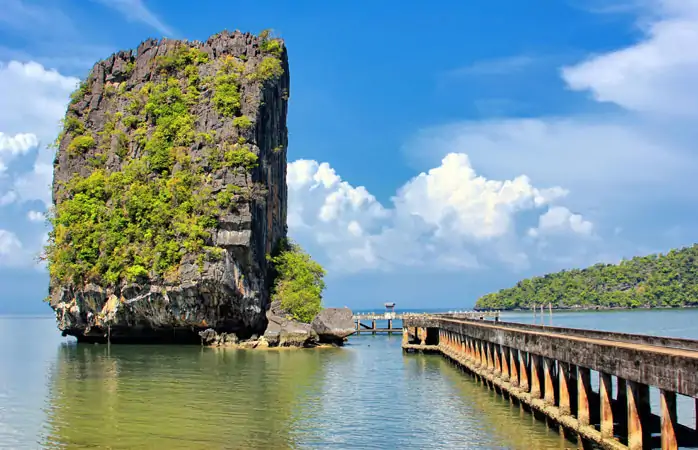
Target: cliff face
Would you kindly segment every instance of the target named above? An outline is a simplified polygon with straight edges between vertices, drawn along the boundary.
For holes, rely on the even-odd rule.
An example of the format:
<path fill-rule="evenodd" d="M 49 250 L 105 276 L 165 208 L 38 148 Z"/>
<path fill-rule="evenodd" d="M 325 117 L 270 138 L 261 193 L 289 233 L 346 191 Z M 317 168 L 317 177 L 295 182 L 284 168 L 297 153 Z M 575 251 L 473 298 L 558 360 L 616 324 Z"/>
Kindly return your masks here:
<path fill-rule="evenodd" d="M 210 328 L 247 337 L 265 332 L 270 283 L 266 256 L 286 234 L 286 120 L 290 78 L 284 42 L 264 36 L 223 32 L 202 43 L 167 40 L 142 42 L 136 51 L 123 51 L 97 63 L 73 97 L 65 117 L 54 166 L 54 200 L 53 227 L 46 253 L 51 277 L 48 297 L 62 331 L 86 341 L 103 341 L 109 334 L 111 342 L 155 340 L 198 341 L 198 331 Z"/>

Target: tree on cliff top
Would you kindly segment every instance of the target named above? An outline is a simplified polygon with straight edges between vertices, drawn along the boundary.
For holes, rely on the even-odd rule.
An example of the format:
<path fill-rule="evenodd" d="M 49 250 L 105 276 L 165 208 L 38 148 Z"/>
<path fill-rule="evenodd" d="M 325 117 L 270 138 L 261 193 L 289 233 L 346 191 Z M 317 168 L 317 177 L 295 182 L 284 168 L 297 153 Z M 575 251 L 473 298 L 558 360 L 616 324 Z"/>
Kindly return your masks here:
<path fill-rule="evenodd" d="M 309 323 L 322 309 L 322 292 L 326 286 L 323 280 L 326 271 L 315 261 L 297 244 L 288 239 L 282 242 L 277 250 L 276 255 L 269 258 L 276 272 L 273 288 L 273 300 L 280 300 L 282 308 L 299 321 Z"/>

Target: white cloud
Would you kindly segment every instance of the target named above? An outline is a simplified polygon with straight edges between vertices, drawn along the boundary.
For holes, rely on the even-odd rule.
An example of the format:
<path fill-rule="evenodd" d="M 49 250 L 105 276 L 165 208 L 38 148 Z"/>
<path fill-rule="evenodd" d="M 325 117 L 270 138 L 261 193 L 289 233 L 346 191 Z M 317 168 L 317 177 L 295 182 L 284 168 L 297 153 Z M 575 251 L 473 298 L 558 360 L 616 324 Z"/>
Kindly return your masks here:
<path fill-rule="evenodd" d="M 18 265 L 24 261 L 24 250 L 21 243 L 15 234 L 7 230 L 0 229 L 0 266 L 14 266 Z"/>
<path fill-rule="evenodd" d="M 6 162 L 18 155 L 21 155 L 27 153 L 29 149 L 36 147 L 38 145 L 38 141 L 35 135 L 31 134 L 23 133 L 10 136 L 0 132 L 0 172 L 7 170 Z"/>
<path fill-rule="evenodd" d="M 549 233 L 574 233 L 580 235 L 591 236 L 594 227 L 592 222 L 586 220 L 579 214 L 572 213 L 568 208 L 560 206 L 555 206 L 550 208 L 547 212 L 539 217 L 538 227 L 529 229 L 529 235 L 533 237 L 541 237 Z"/>
<path fill-rule="evenodd" d="M 14 139 L 20 136 L 24 146 L 16 147 L 23 149 L 31 144 L 30 148 L 40 146 L 31 171 L 14 174 L 13 184 L 10 190 L 14 192 L 0 192 L 0 197 L 20 201 L 39 200 L 50 205 L 50 186 L 52 179 L 52 167 L 54 151 L 46 146 L 54 140 L 58 133 L 61 119 L 64 115 L 69 96 L 78 84 L 78 78 L 64 76 L 54 70 L 48 70 L 36 62 L 21 63 L 16 61 L 0 64 L 0 96 L 3 100 L 3 107 L 0 111 L 0 128 L 10 135 L 15 134 Z"/>
<path fill-rule="evenodd" d="M 305 160 L 296 161 L 288 165 L 289 209 L 289 232 L 310 249 L 324 252 L 332 270 L 352 272 L 364 270 L 389 270 L 399 267 L 419 267 L 423 270 L 458 270 L 479 268 L 492 263 L 505 264 L 518 269 L 528 264 L 527 252 L 522 248 L 515 223 L 521 214 L 534 213 L 564 197 L 568 192 L 560 187 L 542 189 L 532 185 L 529 178 L 522 175 L 509 180 L 490 180 L 476 173 L 467 155 L 452 153 L 443 158 L 440 165 L 411 179 L 398 190 L 389 208 L 382 205 L 363 187 L 355 187 L 342 180 L 328 164 Z"/>
<path fill-rule="evenodd" d="M 505 181 L 489 180 L 476 174 L 466 154 L 450 153 L 443 158 L 440 166 L 417 176 L 400 189 L 394 201 L 398 210 L 403 213 L 419 217 L 427 224 L 434 227 L 437 235 L 450 236 L 459 236 L 471 240 L 476 240 L 500 237 L 511 230 L 512 220 L 517 212 L 542 206 L 567 194 L 565 190 L 559 187 L 541 190 L 532 186 L 529 179 L 524 175 Z"/>
<path fill-rule="evenodd" d="M 45 262 L 39 262 L 38 259 L 44 246 L 47 242 L 48 237 L 47 233 L 43 233 L 27 240 L 26 242 L 22 242 L 14 232 L 4 229 L 0 229 L 0 267 L 11 267 L 34 268 L 38 270 L 44 270 L 45 266 Z"/>
<path fill-rule="evenodd" d="M 52 164 L 55 152 L 46 145 L 54 140 L 59 130 L 60 120 L 64 115 L 70 92 L 77 86 L 78 78 L 64 76 L 54 70 L 48 70 L 36 62 L 23 63 L 12 61 L 8 63 L 0 63 L 0 97 L 4 103 L 0 113 L 0 158 L 0 162 L 12 157 L 29 169 L 18 169 L 6 174 L 0 185 L 0 207 L 16 202 L 42 201 L 47 207 L 51 202 Z M 0 231 L 0 266 L 33 266 L 35 257 L 39 253 L 45 239 L 45 230 L 35 236 L 22 236 L 22 241 L 14 230 L 19 229 L 21 222 L 15 222 L 13 227 Z M 40 213 L 33 211 L 26 217 L 30 220 L 39 220 Z"/>
<path fill-rule="evenodd" d="M 127 20 L 141 22 L 157 30 L 167 36 L 172 36 L 174 33 L 171 27 L 167 25 L 149 9 L 147 7 L 142 0 L 94 0 L 115 10 L 124 15 Z"/>
<path fill-rule="evenodd" d="M 623 49 L 591 57 L 587 61 L 563 69 L 562 75 L 572 90 L 589 90 L 597 101 L 615 103 L 626 109 L 656 114 L 695 116 L 698 112 L 698 86 L 695 82 L 698 76 L 698 0 L 652 0 L 654 17 L 644 29 L 645 37 L 641 42 Z"/>
<path fill-rule="evenodd" d="M 0 207 L 3 206 L 13 203 L 17 198 L 17 194 L 13 191 L 9 191 L 4 194 L 0 196 Z"/>
<path fill-rule="evenodd" d="M 34 222 L 40 222 L 44 221 L 45 218 L 44 213 L 38 211 L 30 210 L 27 215 L 28 220 Z"/>
<path fill-rule="evenodd" d="M 585 117 L 549 118 L 510 119 L 462 122 L 423 130 L 406 146 L 406 150 L 418 164 L 432 163 L 450 152 L 467 153 L 475 164 L 484 172 L 500 178 L 512 177 L 523 172 L 536 182 L 555 185 L 560 184 L 571 190 L 574 201 L 583 207 L 596 206 L 600 200 L 626 202 L 630 198 L 643 200 L 637 195 L 659 195 L 669 190 L 686 195 L 693 194 L 682 188 L 693 176 L 698 165 L 696 158 L 677 144 L 654 132 L 650 126 L 611 117 Z"/>
<path fill-rule="evenodd" d="M 38 145 L 38 141 L 35 135 L 25 133 L 12 136 L 8 136 L 1 132 L 0 133 L 0 155 L 4 152 L 8 152 L 12 155 L 16 155 L 25 153 L 30 149 Z"/>
<path fill-rule="evenodd" d="M 64 76 L 54 70 L 48 70 L 38 63 L 34 62 L 22 63 L 14 60 L 8 63 L 0 63 L 0 96 L 3 100 L 3 107 L 0 111 L 0 126 L 7 134 L 31 132 L 45 145 L 53 140 L 57 134 L 60 120 L 64 115 L 69 95 L 77 86 L 78 78 Z"/>

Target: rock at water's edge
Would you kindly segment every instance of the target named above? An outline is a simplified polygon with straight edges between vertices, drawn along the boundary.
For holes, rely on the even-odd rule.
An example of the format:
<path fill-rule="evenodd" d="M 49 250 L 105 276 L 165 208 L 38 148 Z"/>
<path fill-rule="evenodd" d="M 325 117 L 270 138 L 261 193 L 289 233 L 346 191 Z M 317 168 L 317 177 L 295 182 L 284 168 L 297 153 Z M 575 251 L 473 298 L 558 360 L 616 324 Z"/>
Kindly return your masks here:
<path fill-rule="evenodd" d="M 134 100 L 151 86 L 166 83 L 170 78 L 187 79 L 185 72 L 167 73 L 158 66 L 160 61 L 182 45 L 206 54 L 209 59 L 195 67 L 200 80 L 212 79 L 225 61 L 232 60 L 245 69 L 240 79 L 240 117 L 233 118 L 218 114 L 212 102 L 215 83 L 202 83 L 197 102 L 190 111 L 195 120 L 192 131 L 197 137 L 192 144 L 176 149 L 192 159 L 192 172 L 199 170 L 207 174 L 205 186 L 215 197 L 228 188 L 255 187 L 254 195 L 235 194 L 233 205 L 218 206 L 216 227 L 205 244 L 220 250 L 220 257 L 199 259 L 197 254 L 186 255 L 172 279 L 150 278 L 148 282 L 86 285 L 52 281 L 50 287 L 50 305 L 55 311 L 59 329 L 84 341 L 105 341 L 109 335 L 111 342 L 197 342 L 197 332 L 211 328 L 218 333 L 234 333 L 241 338 L 262 333 L 266 326 L 265 312 L 270 302 L 267 255 L 286 234 L 287 189 L 286 185 L 287 105 L 290 83 L 286 51 L 282 42 L 279 56 L 284 73 L 280 77 L 263 81 L 250 76 L 268 55 L 259 37 L 248 34 L 223 32 L 203 42 L 182 42 L 169 39 L 144 41 L 136 50 L 118 52 L 94 66 L 82 90 L 69 107 L 66 117 L 82 126 L 85 134 L 95 138 L 95 145 L 78 153 L 69 151 L 75 133 L 65 133 L 61 139 L 54 166 L 53 202 L 60 203 L 67 195 L 61 187 L 77 175 L 84 178 L 94 172 L 97 164 L 108 173 L 122 171 L 127 164 L 145 153 L 132 128 L 121 122 L 121 117 L 141 120 L 148 139 L 153 133 L 153 123 L 129 112 Z M 243 142 L 258 158 L 256 166 L 248 172 L 210 163 L 214 149 L 221 153 L 235 142 Z M 125 145 L 117 144 L 118 138 L 102 141 L 112 127 L 124 134 Z M 249 118 L 251 126 L 239 127 L 234 121 L 243 116 Z"/>
<path fill-rule="evenodd" d="M 267 312 L 267 327 L 263 336 L 270 346 L 276 346 L 287 347 L 291 346 L 304 347 L 316 345 L 318 341 L 318 337 L 312 328 L 310 324 L 301 323 L 290 318 L 275 314 L 281 312 L 272 306 Z"/>
<path fill-rule="evenodd" d="M 341 343 L 350 335 L 355 332 L 352 311 L 348 308 L 328 308 L 321 311 L 314 319 L 311 325 L 314 332 L 317 333 L 320 342 L 325 343 Z"/>

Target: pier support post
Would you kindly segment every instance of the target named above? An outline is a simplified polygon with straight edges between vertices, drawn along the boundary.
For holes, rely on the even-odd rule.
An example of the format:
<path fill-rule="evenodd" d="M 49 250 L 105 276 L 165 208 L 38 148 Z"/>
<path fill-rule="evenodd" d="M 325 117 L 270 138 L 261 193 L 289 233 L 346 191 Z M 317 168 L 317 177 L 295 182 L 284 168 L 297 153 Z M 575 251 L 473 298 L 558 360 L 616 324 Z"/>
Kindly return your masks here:
<path fill-rule="evenodd" d="M 577 418 L 580 425 L 584 426 L 588 426 L 590 422 L 589 396 L 591 392 L 590 375 L 590 369 L 578 366 L 577 371 L 578 371 L 577 378 Z"/>
<path fill-rule="evenodd" d="M 426 335 L 426 328 L 420 327 L 419 326 L 416 330 L 416 336 L 420 343 L 420 345 L 425 345 Z M 375 321 L 373 321 L 373 327 L 375 330 Z"/>
<path fill-rule="evenodd" d="M 541 359 L 543 359 L 544 382 L 544 399 L 545 403 L 555 406 L 555 392 L 553 380 L 554 362 L 552 359 L 545 357 Z"/>
<path fill-rule="evenodd" d="M 558 406 L 561 413 L 565 415 L 570 415 L 571 413 L 570 394 L 568 386 L 569 376 L 569 364 L 558 360 L 558 399 Z"/>
<path fill-rule="evenodd" d="M 492 344 L 492 350 L 494 362 L 494 375 L 497 377 L 501 377 L 501 361 L 500 346 L 497 344 Z"/>
<path fill-rule="evenodd" d="M 628 446 L 629 450 L 642 450 L 651 448 L 650 445 L 651 438 L 650 425 L 648 421 L 651 412 L 649 400 L 649 386 L 628 380 L 626 381 L 627 389 L 628 433 Z"/>
<path fill-rule="evenodd" d="M 676 393 L 664 390 L 660 390 L 661 416 L 661 446 L 662 450 L 674 450 L 678 449 L 678 443 L 676 433 L 677 420 L 676 399 Z"/>
<path fill-rule="evenodd" d="M 613 432 L 614 423 L 611 400 L 612 396 L 612 380 L 611 375 L 599 371 L 599 383 L 600 405 L 600 415 L 601 419 L 600 424 L 600 430 L 603 437 L 608 438 L 613 437 L 614 431 Z"/>
<path fill-rule="evenodd" d="M 519 386 L 518 363 L 518 350 L 514 348 L 509 349 L 510 367 L 510 381 L 512 386 L 517 387 Z"/>
<path fill-rule="evenodd" d="M 477 345 L 479 361 L 479 365 L 478 366 L 482 368 L 486 367 L 486 356 L 484 348 L 484 344 L 482 340 L 477 340 Z"/>
<path fill-rule="evenodd" d="M 626 380 L 616 376 L 617 386 L 617 393 L 613 411 L 615 419 L 614 419 L 617 424 L 614 433 L 627 438 L 627 393 Z"/>
<path fill-rule="evenodd" d="M 531 381 L 530 379 L 531 389 L 530 394 L 532 398 L 537 399 L 541 398 L 541 390 L 540 369 L 539 371 L 540 363 L 540 357 L 537 355 L 529 353 L 530 360 L 531 374 Z"/>
<path fill-rule="evenodd" d="M 526 361 L 526 353 L 520 350 L 519 358 L 520 370 L 519 374 L 520 378 L 520 385 L 521 389 L 527 392 L 529 391 L 530 385 L 528 375 L 528 371 Z"/>
<path fill-rule="evenodd" d="M 504 381 L 510 381 L 509 358 L 509 353 L 510 351 L 508 347 L 502 346 L 501 349 L 501 376 Z"/>
<path fill-rule="evenodd" d="M 407 328 L 403 326 L 402 331 L 402 343 L 403 349 L 405 345 L 409 343 L 409 335 L 408 330 Z"/>
<path fill-rule="evenodd" d="M 486 353 L 486 365 L 487 369 L 490 373 L 494 371 L 493 352 L 492 353 L 493 348 L 493 344 L 488 341 L 485 341 Z"/>

